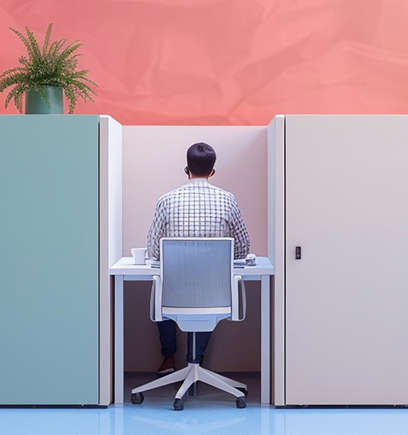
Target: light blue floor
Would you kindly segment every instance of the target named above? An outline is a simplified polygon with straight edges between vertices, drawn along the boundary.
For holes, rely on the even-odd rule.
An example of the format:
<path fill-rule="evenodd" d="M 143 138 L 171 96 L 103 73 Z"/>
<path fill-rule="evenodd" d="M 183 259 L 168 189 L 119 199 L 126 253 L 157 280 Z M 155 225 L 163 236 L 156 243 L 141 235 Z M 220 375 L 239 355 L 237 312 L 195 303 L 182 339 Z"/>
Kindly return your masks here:
<path fill-rule="evenodd" d="M 178 412 L 172 410 L 171 395 L 175 392 L 174 387 L 165 388 L 153 393 L 146 393 L 144 403 L 139 406 L 127 404 L 123 406 L 112 406 L 106 409 L 16 409 L 4 408 L 0 409 L 0 435 L 7 435 L 127 435 L 172 434 L 215 434 L 219 435 L 230 434 L 295 435 L 391 435 L 408 434 L 408 410 L 393 408 L 358 409 L 354 408 L 305 409 L 285 409 L 263 408 L 257 402 L 258 398 L 255 390 L 259 389 L 258 380 L 253 377 L 246 378 L 241 380 L 248 382 L 250 389 L 249 406 L 245 409 L 236 409 L 233 400 L 227 395 L 205 387 L 200 388 L 199 397 L 187 398 L 184 411 Z M 139 377 L 132 382 L 146 380 Z"/>

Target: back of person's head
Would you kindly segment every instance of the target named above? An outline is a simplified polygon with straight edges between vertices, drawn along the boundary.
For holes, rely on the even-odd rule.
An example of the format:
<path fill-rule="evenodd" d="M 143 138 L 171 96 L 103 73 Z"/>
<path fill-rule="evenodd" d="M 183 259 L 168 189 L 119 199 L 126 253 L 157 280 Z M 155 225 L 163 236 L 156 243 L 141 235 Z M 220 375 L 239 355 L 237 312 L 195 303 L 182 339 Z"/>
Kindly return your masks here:
<path fill-rule="evenodd" d="M 213 170 L 214 165 L 216 160 L 216 154 L 214 149 L 209 145 L 202 142 L 191 145 L 187 151 L 187 166 L 190 173 L 195 176 L 204 177 L 210 176 Z"/>

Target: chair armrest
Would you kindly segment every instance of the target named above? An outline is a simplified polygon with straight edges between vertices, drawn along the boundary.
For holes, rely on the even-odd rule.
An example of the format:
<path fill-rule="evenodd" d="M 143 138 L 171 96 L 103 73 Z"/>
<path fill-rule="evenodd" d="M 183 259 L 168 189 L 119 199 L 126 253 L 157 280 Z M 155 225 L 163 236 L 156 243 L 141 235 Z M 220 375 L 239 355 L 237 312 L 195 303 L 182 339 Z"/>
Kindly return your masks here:
<path fill-rule="evenodd" d="M 155 281 L 153 280 L 152 282 L 150 298 L 150 307 L 149 312 L 150 320 L 154 322 L 154 306 L 155 288 Z"/>
<path fill-rule="evenodd" d="M 245 281 L 241 279 L 241 283 L 242 305 L 242 319 L 241 317 L 239 321 L 241 321 L 245 320 L 246 316 L 246 294 Z"/>
<path fill-rule="evenodd" d="M 150 319 L 154 322 L 158 322 L 163 320 L 162 317 L 162 282 L 160 276 L 153 276 L 153 280 L 150 299 Z"/>
<path fill-rule="evenodd" d="M 246 295 L 244 281 L 242 280 L 242 276 L 238 275 L 234 275 L 233 280 L 232 286 L 231 301 L 231 321 L 243 321 L 246 317 Z M 240 319 L 239 314 L 239 283 L 241 282 L 242 299 L 243 315 Z"/>

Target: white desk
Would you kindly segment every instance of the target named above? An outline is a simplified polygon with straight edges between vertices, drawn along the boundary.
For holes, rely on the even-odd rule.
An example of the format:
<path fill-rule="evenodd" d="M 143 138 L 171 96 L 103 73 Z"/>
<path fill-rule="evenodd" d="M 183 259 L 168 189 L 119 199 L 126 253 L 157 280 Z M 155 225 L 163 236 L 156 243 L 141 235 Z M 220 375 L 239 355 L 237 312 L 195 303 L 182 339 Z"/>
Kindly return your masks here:
<path fill-rule="evenodd" d="M 152 281 L 154 275 L 160 275 L 160 269 L 145 265 L 133 265 L 131 257 L 123 257 L 111 267 L 110 273 L 115 276 L 115 301 L 114 342 L 114 400 L 116 404 L 123 403 L 124 395 L 124 301 L 123 295 L 124 281 Z M 270 404 L 270 278 L 274 273 L 273 267 L 269 259 L 265 257 L 258 257 L 256 266 L 233 269 L 235 274 L 242 276 L 244 280 L 261 280 L 261 402 L 264 404 Z"/>

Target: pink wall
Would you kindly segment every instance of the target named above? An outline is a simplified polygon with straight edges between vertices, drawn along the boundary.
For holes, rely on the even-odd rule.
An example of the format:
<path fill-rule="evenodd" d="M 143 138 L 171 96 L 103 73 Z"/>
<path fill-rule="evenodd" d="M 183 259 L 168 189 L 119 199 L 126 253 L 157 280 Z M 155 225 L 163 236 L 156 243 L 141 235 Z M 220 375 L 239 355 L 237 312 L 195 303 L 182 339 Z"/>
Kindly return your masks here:
<path fill-rule="evenodd" d="M 251 124 L 264 125 L 277 113 L 406 113 L 408 109 L 408 71 L 407 40 L 408 1 L 402 0 L 133 0 L 2 0 L 0 4 L 0 36 L 1 44 L 0 71 L 15 65 L 17 56 L 23 52 L 21 44 L 9 30 L 8 25 L 20 28 L 27 24 L 36 32 L 43 32 L 48 22 L 55 22 L 56 37 L 83 40 L 83 64 L 100 85 L 97 103 L 79 107 L 79 113 L 109 113 L 124 124 Z M 3 106 L 4 96 L 0 96 L 0 113 L 4 112 Z"/>

